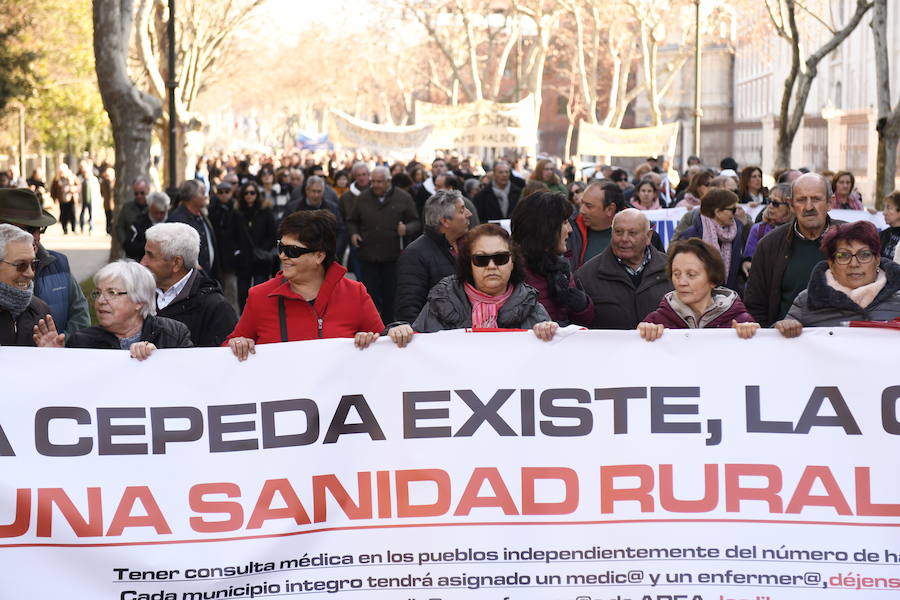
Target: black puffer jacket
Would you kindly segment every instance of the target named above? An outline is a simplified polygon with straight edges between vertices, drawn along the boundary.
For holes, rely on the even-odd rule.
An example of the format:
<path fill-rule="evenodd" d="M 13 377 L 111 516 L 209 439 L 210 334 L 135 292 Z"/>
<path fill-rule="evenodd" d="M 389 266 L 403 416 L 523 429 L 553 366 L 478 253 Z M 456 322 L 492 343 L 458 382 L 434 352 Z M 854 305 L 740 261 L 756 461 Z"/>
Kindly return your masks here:
<path fill-rule="evenodd" d="M 142 328 L 140 341 L 150 342 L 160 349 L 167 348 L 184 348 L 193 346 L 188 328 L 181 322 L 163 317 L 149 316 L 145 320 Z M 93 326 L 79 331 L 67 337 L 65 346 L 73 348 L 120 349 L 119 340 L 115 335 L 99 326 Z"/>
<path fill-rule="evenodd" d="M 866 308 L 862 308 L 845 294 L 829 286 L 826 281 L 827 262 L 823 261 L 813 269 L 807 289 L 799 293 L 785 318 L 797 320 L 805 326 L 816 327 L 830 327 L 841 326 L 848 321 L 890 321 L 900 316 L 900 265 L 881 257 L 880 267 L 886 276 L 886 284 Z"/>
<path fill-rule="evenodd" d="M 230 303 L 226 300 L 218 283 L 207 277 L 200 271 L 194 270 L 183 290 L 172 302 L 162 309 L 158 310 L 158 316 L 180 321 L 188 327 L 193 345 L 199 347 L 218 347 L 233 330 L 238 321 L 236 313 Z"/>
<path fill-rule="evenodd" d="M 233 262 L 235 273 L 239 276 L 249 276 L 253 274 L 270 275 L 272 270 L 276 256 L 274 252 L 277 235 L 274 216 L 271 209 L 253 206 L 238 208 L 233 215 L 231 242 L 235 252 Z"/>
<path fill-rule="evenodd" d="M 48 305 L 38 297 L 32 296 L 29 306 L 18 317 L 14 319 L 11 312 L 0 307 L 0 346 L 34 346 L 33 337 L 33 329 L 40 319 L 44 319 L 50 312 Z"/>
<path fill-rule="evenodd" d="M 427 299 L 429 291 L 441 280 L 455 272 L 455 260 L 450 251 L 450 244 L 442 233 L 430 227 L 426 227 L 424 234 L 409 245 L 401 254 L 398 260 L 396 306 L 396 317 L 397 321 L 413 322 L 419 314 Z"/>
<path fill-rule="evenodd" d="M 429 293 L 427 303 L 412 326 L 415 332 L 430 333 L 439 331 L 472 327 L 472 308 L 462 284 L 458 282 L 456 276 L 452 275 L 441 280 Z M 497 319 L 499 328 L 519 329 L 531 329 L 535 324 L 551 320 L 548 313 L 538 300 L 538 292 L 528 284 L 520 283 L 514 289 L 510 297 L 499 310 Z"/>

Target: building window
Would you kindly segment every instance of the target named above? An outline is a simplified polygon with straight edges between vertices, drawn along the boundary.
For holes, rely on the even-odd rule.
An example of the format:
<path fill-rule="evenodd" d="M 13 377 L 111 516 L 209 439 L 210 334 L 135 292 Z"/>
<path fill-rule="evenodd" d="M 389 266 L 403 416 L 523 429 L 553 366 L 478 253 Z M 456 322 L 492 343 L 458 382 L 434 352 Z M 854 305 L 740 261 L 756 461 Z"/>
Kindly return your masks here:
<path fill-rule="evenodd" d="M 556 111 L 557 116 L 567 116 L 568 97 L 561 95 L 557 96 Z"/>

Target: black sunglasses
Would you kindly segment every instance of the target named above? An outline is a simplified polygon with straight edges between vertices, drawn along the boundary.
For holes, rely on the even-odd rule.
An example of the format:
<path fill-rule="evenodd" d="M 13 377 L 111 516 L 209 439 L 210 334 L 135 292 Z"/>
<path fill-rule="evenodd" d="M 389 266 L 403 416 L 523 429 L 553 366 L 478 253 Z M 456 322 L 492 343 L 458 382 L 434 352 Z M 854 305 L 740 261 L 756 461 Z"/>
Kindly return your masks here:
<path fill-rule="evenodd" d="M 283 254 L 289 258 L 295 259 L 305 254 L 316 252 L 318 251 L 316 250 L 299 246 L 298 245 L 284 244 L 279 241 L 277 244 L 277 249 L 279 254 Z"/>
<path fill-rule="evenodd" d="M 35 259 L 31 261 L 18 261 L 14 263 L 4 260 L 0 260 L 1 263 L 7 264 L 14 267 L 18 273 L 24 273 L 28 270 L 29 266 L 35 274 L 38 269 L 40 260 Z"/>
<path fill-rule="evenodd" d="M 472 265 L 483 268 L 488 266 L 492 260 L 496 266 L 506 265 L 511 259 L 511 252 L 503 252 L 501 253 L 486 255 L 471 255 Z"/>
<path fill-rule="evenodd" d="M 769 202 L 770 205 L 776 208 L 783 206 L 788 206 L 789 202 L 770 199 Z"/>
<path fill-rule="evenodd" d="M 244 197 L 245 196 L 249 196 L 247 195 L 256 196 L 257 194 L 258 193 L 254 190 L 247 190 L 243 192 Z"/>

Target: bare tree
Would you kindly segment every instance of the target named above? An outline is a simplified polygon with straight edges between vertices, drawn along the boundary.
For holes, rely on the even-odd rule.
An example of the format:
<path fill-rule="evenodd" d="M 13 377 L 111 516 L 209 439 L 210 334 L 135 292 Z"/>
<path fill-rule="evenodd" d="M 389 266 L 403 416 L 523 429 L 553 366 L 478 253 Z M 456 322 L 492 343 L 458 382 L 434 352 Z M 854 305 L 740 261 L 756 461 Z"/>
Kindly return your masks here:
<path fill-rule="evenodd" d="M 158 99 L 140 90 L 129 78 L 127 60 L 134 15 L 134 0 L 93 0 L 93 35 L 96 70 L 100 93 L 111 123 L 115 148 L 115 168 L 117 173 L 115 191 L 116 211 L 123 204 L 132 181 L 139 176 L 146 176 L 149 170 L 150 160 L 151 134 L 154 124 L 161 114 L 161 104 Z M 113 239 L 111 258 L 115 257 L 118 247 Z"/>
<path fill-rule="evenodd" d="M 900 99 L 892 110 L 890 104 L 891 97 L 890 72 L 887 32 L 887 0 L 875 0 L 872 27 L 875 51 L 876 71 L 876 83 L 878 110 L 878 152 L 874 192 L 876 209 L 882 210 L 884 206 L 884 198 L 893 191 L 895 184 L 898 144 L 900 144 Z"/>
<path fill-rule="evenodd" d="M 203 126 L 200 117 L 194 110 L 198 96 L 216 74 L 227 72 L 222 63 L 230 54 L 233 34 L 247 22 L 252 13 L 265 0 L 208 0 L 191 3 L 187 9 L 176 14 L 176 46 L 175 100 L 177 117 L 176 124 L 176 172 L 185 178 L 193 175 L 188 171 L 196 157 L 190 151 L 187 135 L 188 131 L 197 131 Z M 157 125 L 157 131 L 167 158 L 169 121 L 166 81 L 169 75 L 167 67 L 168 45 L 167 33 L 168 5 L 167 0 L 137 0 L 136 49 L 136 61 L 140 75 L 150 93 L 164 104 L 163 118 Z"/>
<path fill-rule="evenodd" d="M 866 12 L 872 7 L 872 3 L 865 0 L 856 0 L 855 11 L 840 30 L 812 10 L 804 0 L 765 0 L 767 11 L 777 34 L 791 46 L 791 66 L 785 81 L 779 114 L 780 118 L 776 150 L 775 169 L 781 169 L 789 167 L 791 148 L 796 134 L 802 122 L 808 97 L 820 62 L 846 39 L 859 23 Z M 803 60 L 801 59 L 803 41 L 801 32 L 798 26 L 798 15 L 800 11 L 826 28 L 829 36 L 826 42 Z"/>

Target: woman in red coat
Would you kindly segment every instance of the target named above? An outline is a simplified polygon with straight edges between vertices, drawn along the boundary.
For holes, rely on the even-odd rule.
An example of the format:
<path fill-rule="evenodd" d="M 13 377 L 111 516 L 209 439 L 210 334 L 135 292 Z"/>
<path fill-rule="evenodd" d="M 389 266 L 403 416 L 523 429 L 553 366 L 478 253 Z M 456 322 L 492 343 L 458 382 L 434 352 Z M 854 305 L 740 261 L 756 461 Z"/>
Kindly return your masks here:
<path fill-rule="evenodd" d="M 328 210 L 295 212 L 284 219 L 280 227 L 280 239 L 277 246 L 282 270 L 272 279 L 250 289 L 246 305 L 238 323 L 223 345 L 228 345 L 239 360 L 244 360 L 255 351 L 256 344 L 329 338 L 354 338 L 358 346 L 364 347 L 385 328 L 371 298 L 362 284 L 345 278 L 346 269 L 335 262 L 336 220 Z"/>
<path fill-rule="evenodd" d="M 697 238 L 673 242 L 668 251 L 667 273 L 675 289 L 663 297 L 657 310 L 649 314 L 637 327 L 642 338 L 648 341 L 654 341 L 662 335 L 665 329 L 734 328 L 738 336 L 745 339 L 753 336 L 759 326 L 748 312 L 736 292 L 721 285 L 725 279 L 725 265 L 719 251 L 706 242 Z"/>

